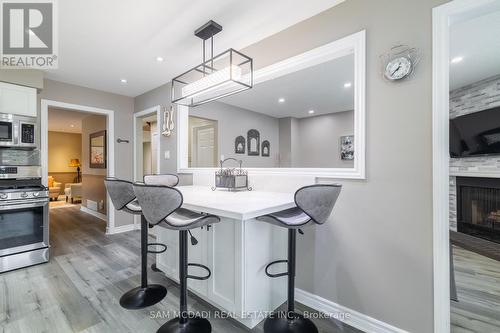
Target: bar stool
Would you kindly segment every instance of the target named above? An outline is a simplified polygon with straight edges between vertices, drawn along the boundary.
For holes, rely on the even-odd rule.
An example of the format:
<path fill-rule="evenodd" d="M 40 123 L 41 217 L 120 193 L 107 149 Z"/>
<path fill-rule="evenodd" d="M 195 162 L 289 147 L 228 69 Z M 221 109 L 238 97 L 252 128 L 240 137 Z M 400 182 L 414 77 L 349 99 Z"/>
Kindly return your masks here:
<path fill-rule="evenodd" d="M 175 188 L 165 186 L 140 184 L 136 183 L 134 186 L 134 192 L 142 208 L 144 216 L 150 224 L 157 225 L 163 222 L 163 226 L 168 229 L 179 231 L 179 272 L 180 294 L 180 306 L 179 317 L 172 319 L 159 328 L 158 333 L 211 333 L 211 323 L 206 319 L 189 315 L 187 308 L 187 279 L 205 280 L 211 277 L 211 272 L 209 268 L 200 264 L 188 263 L 188 232 L 193 229 L 216 223 L 220 221 L 219 217 L 212 215 L 198 213 L 185 209 L 181 208 L 183 201 L 183 197 L 181 192 Z M 198 276 L 188 275 L 188 266 L 195 266 L 207 270 L 207 275 L 202 277 Z"/>
<path fill-rule="evenodd" d="M 179 179 L 177 175 L 173 174 L 152 174 L 150 175 L 145 175 L 143 178 L 143 182 L 147 185 L 162 185 L 166 186 L 173 187 L 177 186 L 179 182 Z M 157 268 L 156 263 L 151 264 L 151 269 L 156 272 L 160 272 L 162 271 Z M 153 228 L 154 226 L 150 224 L 149 223 L 149 228 Z"/>
<path fill-rule="evenodd" d="M 341 185 L 333 184 L 318 184 L 303 187 L 296 191 L 295 196 L 295 201 L 296 207 L 270 214 L 258 217 L 258 220 L 267 222 L 281 227 L 288 228 L 288 260 L 277 260 L 267 265 L 265 271 L 267 276 L 274 278 L 284 276 L 288 276 L 288 295 L 287 304 L 288 310 L 285 317 L 275 313 L 264 321 L 264 333 L 318 333 L 317 328 L 311 320 L 295 312 L 295 295 L 294 291 L 295 287 L 296 261 L 296 233 L 298 229 L 301 234 L 301 228 L 314 223 L 321 225 L 327 221 L 332 211 L 341 190 Z M 269 269 L 273 264 L 287 263 L 288 268 L 287 272 L 275 274 L 269 273 Z"/>
<path fill-rule="evenodd" d="M 148 185 L 161 185 L 170 187 L 174 187 L 178 185 L 179 181 L 179 179 L 177 175 L 173 174 L 152 174 L 150 175 L 145 175 L 143 178 L 145 184 Z"/>
<path fill-rule="evenodd" d="M 141 285 L 125 293 L 120 299 L 120 304 L 123 308 L 130 309 L 141 309 L 155 304 L 159 302 L 166 296 L 167 292 L 166 287 L 156 284 L 148 284 L 147 273 L 147 253 L 162 253 L 166 251 L 166 245 L 157 243 L 148 243 L 148 224 L 142 213 L 141 207 L 135 197 L 133 186 L 131 182 L 114 178 L 106 178 L 104 182 L 111 199 L 115 208 L 135 215 L 141 215 Z M 157 251 L 153 250 L 148 250 L 148 247 L 154 245 L 163 247 L 163 249 Z"/>

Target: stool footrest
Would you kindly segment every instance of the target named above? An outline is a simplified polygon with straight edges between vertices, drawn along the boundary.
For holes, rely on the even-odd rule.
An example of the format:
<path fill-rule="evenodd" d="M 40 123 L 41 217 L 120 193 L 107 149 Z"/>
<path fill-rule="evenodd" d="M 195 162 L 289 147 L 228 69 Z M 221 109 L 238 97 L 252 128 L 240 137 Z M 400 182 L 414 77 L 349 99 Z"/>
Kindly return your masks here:
<path fill-rule="evenodd" d="M 208 275 L 204 276 L 187 275 L 188 280 L 189 279 L 202 280 L 206 280 L 210 278 L 211 276 L 211 270 L 206 266 L 200 264 L 192 263 L 188 263 L 188 267 L 191 266 L 198 267 L 203 269 L 207 271 Z"/>
<path fill-rule="evenodd" d="M 163 253 L 167 250 L 167 246 L 165 244 L 159 243 L 148 243 L 147 245 L 149 249 L 149 246 L 157 246 L 164 247 L 160 250 L 150 250 L 148 249 L 147 253 L 159 254 Z"/>
<path fill-rule="evenodd" d="M 265 269 L 265 272 L 268 277 L 275 278 L 285 276 L 289 275 L 288 274 L 288 272 L 279 273 L 275 274 L 269 273 L 269 271 L 268 271 L 270 267 L 276 264 L 284 263 L 288 263 L 288 260 L 276 260 L 278 261 L 274 261 L 268 264 Z"/>

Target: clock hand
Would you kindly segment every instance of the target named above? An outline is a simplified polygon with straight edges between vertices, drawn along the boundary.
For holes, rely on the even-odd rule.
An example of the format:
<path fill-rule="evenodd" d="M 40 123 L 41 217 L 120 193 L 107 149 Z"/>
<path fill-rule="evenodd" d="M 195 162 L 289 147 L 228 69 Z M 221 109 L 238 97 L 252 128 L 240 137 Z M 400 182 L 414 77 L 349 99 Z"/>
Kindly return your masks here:
<path fill-rule="evenodd" d="M 399 71 L 400 67 L 401 69 L 401 64 L 399 64 L 399 66 L 390 74 L 393 75 L 398 71 Z"/>

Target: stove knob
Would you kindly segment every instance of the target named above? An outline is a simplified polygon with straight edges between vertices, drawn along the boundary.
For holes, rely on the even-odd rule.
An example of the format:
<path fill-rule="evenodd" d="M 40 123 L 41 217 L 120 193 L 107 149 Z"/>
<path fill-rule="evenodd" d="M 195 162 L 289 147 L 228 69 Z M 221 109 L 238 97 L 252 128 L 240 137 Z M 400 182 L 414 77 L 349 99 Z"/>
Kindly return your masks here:
<path fill-rule="evenodd" d="M 28 194 L 25 192 L 24 191 L 21 195 L 22 198 L 24 198 L 28 197 Z"/>
<path fill-rule="evenodd" d="M 39 197 L 40 193 L 38 192 L 33 192 L 32 195 L 34 197 Z"/>
<path fill-rule="evenodd" d="M 0 199 L 7 199 L 8 197 L 8 195 L 4 193 L 3 193 L 1 194 L 0 195 Z"/>

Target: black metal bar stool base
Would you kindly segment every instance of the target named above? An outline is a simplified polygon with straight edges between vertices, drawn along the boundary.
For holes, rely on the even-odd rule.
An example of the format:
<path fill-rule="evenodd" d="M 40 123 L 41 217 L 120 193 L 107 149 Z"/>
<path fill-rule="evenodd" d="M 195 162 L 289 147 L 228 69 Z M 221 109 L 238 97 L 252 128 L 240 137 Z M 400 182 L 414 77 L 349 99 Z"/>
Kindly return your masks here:
<path fill-rule="evenodd" d="M 180 324 L 180 318 L 177 317 L 169 321 L 160 327 L 157 333 L 212 333 L 212 328 L 210 323 L 207 319 L 196 317 L 192 318 L 188 318 L 186 323 Z"/>
<path fill-rule="evenodd" d="M 286 313 L 282 313 L 281 315 L 275 314 L 265 320 L 264 325 L 264 332 L 267 333 L 318 333 L 318 330 L 314 324 L 311 320 L 299 314 L 295 313 L 293 315 L 294 318 L 292 319 L 287 318 Z"/>
<path fill-rule="evenodd" d="M 138 287 L 131 290 L 124 294 L 120 299 L 120 304 L 123 308 L 128 309 L 142 309 L 148 307 L 157 303 L 161 301 L 165 297 L 167 293 L 167 289 L 161 285 L 153 284 L 149 284 L 146 288 Z"/>

